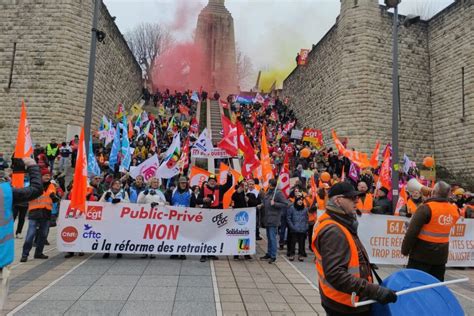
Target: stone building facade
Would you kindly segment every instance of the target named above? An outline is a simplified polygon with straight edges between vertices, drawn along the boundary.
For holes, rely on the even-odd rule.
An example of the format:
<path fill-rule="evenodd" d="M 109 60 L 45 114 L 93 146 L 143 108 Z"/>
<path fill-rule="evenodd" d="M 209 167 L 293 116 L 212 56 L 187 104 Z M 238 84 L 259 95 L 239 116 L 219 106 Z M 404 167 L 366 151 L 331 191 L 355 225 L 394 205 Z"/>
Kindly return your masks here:
<path fill-rule="evenodd" d="M 335 129 L 340 137 L 349 137 L 349 146 L 371 153 L 376 140 L 386 143 L 391 141 L 392 89 L 392 14 L 378 4 L 378 0 L 341 0 L 341 11 L 335 24 L 310 52 L 307 65 L 297 67 L 284 81 L 283 93 L 291 98 L 291 106 L 298 116 L 300 125 L 321 128 L 328 143 L 332 142 L 330 135 L 331 129 Z M 400 101 L 399 126 L 400 154 L 406 153 L 411 159 L 420 162 L 425 155 L 434 155 L 437 165 L 445 167 L 460 180 L 466 175 L 472 178 L 474 172 L 474 89 L 474 0 L 458 0 L 428 21 L 422 21 L 409 27 L 399 26 L 399 65 Z M 400 16 L 401 24 L 405 17 Z"/>
<path fill-rule="evenodd" d="M 25 98 L 33 142 L 46 145 L 53 136 L 59 141 L 65 141 L 68 124 L 76 129 L 83 124 L 88 73 L 93 7 L 93 0 L 0 0 L 0 151 L 11 155 L 14 146 L 19 118 L 21 99 Z M 100 117 L 105 114 L 110 117 L 120 102 L 128 106 L 139 99 L 142 91 L 141 70 L 109 12 L 103 4 L 100 12 L 98 29 L 106 33 L 105 43 L 97 43 L 97 48 L 93 105 L 93 128 L 97 128 Z"/>
<path fill-rule="evenodd" d="M 236 57 L 235 40 L 233 19 L 231 14 L 226 8 L 223 0 L 209 0 L 208 4 L 199 14 L 196 31 L 196 42 L 203 51 L 205 60 L 205 66 L 202 74 L 203 82 L 208 83 L 210 87 L 203 87 L 211 91 L 217 90 L 222 96 L 238 92 Z"/>

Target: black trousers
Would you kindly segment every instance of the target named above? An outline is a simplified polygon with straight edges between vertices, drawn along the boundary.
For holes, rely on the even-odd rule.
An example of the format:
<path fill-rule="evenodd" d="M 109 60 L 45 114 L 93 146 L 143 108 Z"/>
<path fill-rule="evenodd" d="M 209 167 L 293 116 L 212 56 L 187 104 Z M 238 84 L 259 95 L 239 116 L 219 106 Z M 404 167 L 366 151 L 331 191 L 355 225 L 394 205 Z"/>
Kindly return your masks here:
<path fill-rule="evenodd" d="M 13 205 L 13 214 L 14 222 L 18 216 L 18 222 L 16 232 L 16 234 L 21 234 L 25 221 L 26 213 L 27 215 L 28 205 Z"/>
<path fill-rule="evenodd" d="M 307 236 L 308 234 L 308 240 L 309 248 L 312 252 L 312 240 L 314 227 L 314 223 L 310 223 L 308 229 Z"/>
<path fill-rule="evenodd" d="M 302 256 L 306 255 L 305 247 L 306 233 L 292 232 L 289 233 L 288 244 L 288 255 L 290 256 L 294 256 L 295 254 L 295 248 L 297 242 L 298 244 L 298 256 Z"/>
<path fill-rule="evenodd" d="M 408 265 L 407 263 L 407 268 L 413 269 L 417 269 L 425 272 L 435 277 L 440 281 L 444 281 L 444 277 L 446 269 L 446 265 L 432 265 L 420 262 L 409 258 Z"/>
<path fill-rule="evenodd" d="M 359 313 L 342 313 L 331 309 L 326 306 L 322 305 L 325 311 L 327 316 L 346 316 L 350 315 L 361 316 L 370 316 L 372 312 L 368 311 Z"/>

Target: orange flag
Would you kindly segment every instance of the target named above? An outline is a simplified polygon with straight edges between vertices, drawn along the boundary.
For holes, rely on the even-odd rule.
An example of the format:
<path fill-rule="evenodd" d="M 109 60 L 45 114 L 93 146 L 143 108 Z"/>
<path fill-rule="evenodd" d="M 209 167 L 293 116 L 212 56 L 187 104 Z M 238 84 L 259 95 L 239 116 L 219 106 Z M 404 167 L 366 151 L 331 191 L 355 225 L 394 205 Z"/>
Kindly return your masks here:
<path fill-rule="evenodd" d="M 353 163 L 360 168 L 366 168 L 371 165 L 370 164 L 366 153 L 350 150 L 346 149 L 342 143 L 338 138 L 334 130 L 332 130 L 332 136 L 337 149 L 338 149 L 339 153 L 346 157 L 347 158 Z"/>
<path fill-rule="evenodd" d="M 33 152 L 32 143 L 31 139 L 29 126 L 27 118 L 26 107 L 23 99 L 18 130 L 16 143 L 14 155 L 14 158 L 20 158 L 18 159 L 29 157 L 31 156 Z M 13 173 L 12 178 L 12 186 L 18 188 L 24 187 L 24 173 Z"/>
<path fill-rule="evenodd" d="M 400 214 L 400 210 L 403 206 L 407 204 L 408 199 L 406 191 L 406 187 L 407 186 L 403 185 L 400 190 L 400 193 L 399 198 L 397 202 L 396 207 L 394 214 L 394 215 L 399 216 Z"/>
<path fill-rule="evenodd" d="M 224 194 L 223 199 L 223 208 L 229 208 L 231 204 L 231 200 L 232 196 L 235 191 L 235 185 L 238 183 L 239 179 L 243 178 L 241 174 L 237 171 L 233 169 L 232 169 L 227 165 L 221 162 L 220 166 L 218 179 L 219 184 L 225 184 L 227 177 L 227 173 L 231 172 L 233 176 L 233 183 L 231 188 Z"/>
<path fill-rule="evenodd" d="M 262 170 L 262 176 L 263 180 L 262 185 L 266 191 L 269 184 L 269 180 L 273 178 L 273 174 L 272 169 L 270 157 L 267 143 L 266 136 L 265 126 L 264 125 L 262 129 L 261 144 L 261 151 L 260 155 Z"/>
<path fill-rule="evenodd" d="M 82 128 L 79 140 L 78 150 L 75 168 L 73 182 L 73 186 L 71 194 L 71 198 L 70 207 L 72 209 L 78 210 L 81 214 L 85 212 L 86 206 L 87 184 L 87 163 L 85 147 L 84 136 L 84 128 Z"/>
<path fill-rule="evenodd" d="M 370 167 L 375 168 L 377 168 L 379 163 L 378 158 L 380 150 L 380 143 L 381 142 L 377 141 L 373 152 L 372 153 L 370 160 Z"/>
<path fill-rule="evenodd" d="M 190 170 L 190 186 L 198 185 L 200 188 L 205 180 L 206 182 L 208 178 L 211 173 L 208 171 L 195 166 L 192 166 Z"/>

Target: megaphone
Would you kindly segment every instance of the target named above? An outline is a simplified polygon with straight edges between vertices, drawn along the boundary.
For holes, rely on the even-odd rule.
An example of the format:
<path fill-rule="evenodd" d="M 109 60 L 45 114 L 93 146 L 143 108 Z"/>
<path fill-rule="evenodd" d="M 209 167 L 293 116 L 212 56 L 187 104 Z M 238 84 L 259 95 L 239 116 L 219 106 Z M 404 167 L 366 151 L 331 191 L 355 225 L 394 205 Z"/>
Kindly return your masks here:
<path fill-rule="evenodd" d="M 431 194 L 432 190 L 432 189 L 428 187 L 421 184 L 417 179 L 413 178 L 409 180 L 406 186 L 406 190 L 409 192 L 420 191 L 423 195 L 427 196 Z"/>

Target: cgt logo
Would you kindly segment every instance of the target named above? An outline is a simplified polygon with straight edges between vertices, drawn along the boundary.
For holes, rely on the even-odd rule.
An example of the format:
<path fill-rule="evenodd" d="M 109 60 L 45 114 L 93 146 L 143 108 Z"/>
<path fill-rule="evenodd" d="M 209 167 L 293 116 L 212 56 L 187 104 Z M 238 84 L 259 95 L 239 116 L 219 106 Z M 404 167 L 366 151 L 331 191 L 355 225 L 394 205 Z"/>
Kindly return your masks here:
<path fill-rule="evenodd" d="M 247 212 L 245 211 L 241 211 L 235 215 L 235 222 L 239 225 L 243 225 L 247 224 L 249 220 L 249 216 Z"/>
<path fill-rule="evenodd" d="M 248 238 L 244 238 L 242 239 L 238 239 L 238 247 L 237 247 L 239 252 L 246 252 L 250 250 L 250 239 Z"/>
<path fill-rule="evenodd" d="M 66 226 L 61 232 L 61 236 L 62 240 L 66 243 L 71 243 L 75 241 L 77 239 L 78 235 L 78 231 L 75 227 L 71 226 Z"/>
<path fill-rule="evenodd" d="M 102 216 L 103 206 L 95 206 L 89 205 L 91 206 L 87 206 L 86 215 L 86 220 L 96 220 L 98 221 L 102 220 Z"/>

